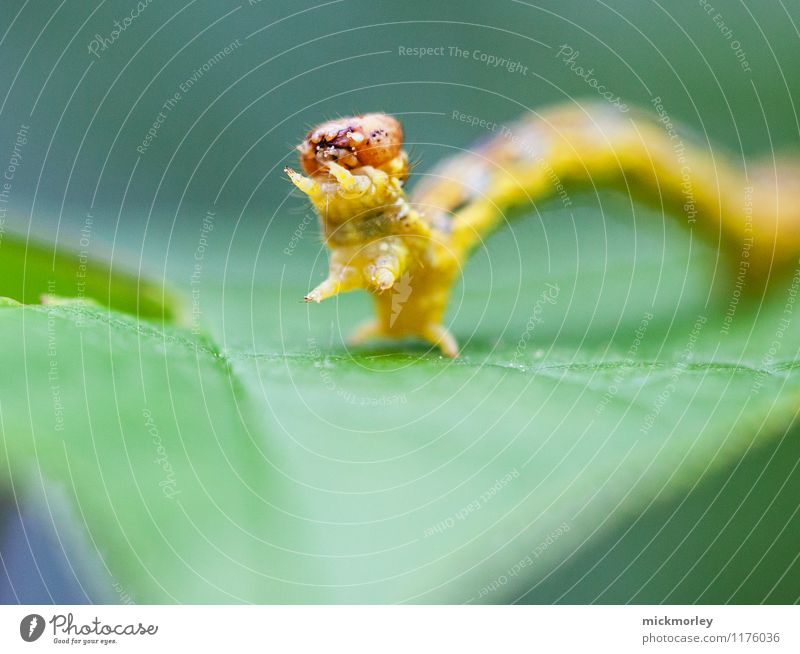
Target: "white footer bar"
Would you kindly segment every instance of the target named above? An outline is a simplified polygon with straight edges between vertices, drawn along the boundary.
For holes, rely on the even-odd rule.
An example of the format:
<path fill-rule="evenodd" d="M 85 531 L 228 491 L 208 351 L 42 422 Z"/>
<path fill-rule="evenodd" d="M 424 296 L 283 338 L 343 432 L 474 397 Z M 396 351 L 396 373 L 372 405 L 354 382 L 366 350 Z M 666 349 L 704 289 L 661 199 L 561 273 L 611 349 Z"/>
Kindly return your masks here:
<path fill-rule="evenodd" d="M 800 652 L 800 608 L 796 606 L 593 606 L 123 606 L 0 606 L 0 652 L 96 651 L 149 653 L 193 651 L 254 652 L 323 652 L 327 654 L 402 654 L 496 652 L 720 652 L 752 651 L 765 652 Z"/>

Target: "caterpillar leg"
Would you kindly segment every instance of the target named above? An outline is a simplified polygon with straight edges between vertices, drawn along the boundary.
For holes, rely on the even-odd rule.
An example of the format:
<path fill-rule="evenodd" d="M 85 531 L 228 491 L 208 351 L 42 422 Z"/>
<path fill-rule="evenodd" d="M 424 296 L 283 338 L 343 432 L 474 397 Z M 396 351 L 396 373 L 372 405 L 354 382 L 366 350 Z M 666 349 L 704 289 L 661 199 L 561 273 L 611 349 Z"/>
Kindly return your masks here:
<path fill-rule="evenodd" d="M 312 178 L 304 176 L 287 166 L 283 169 L 291 181 L 300 191 L 313 198 L 322 196 L 324 191 L 320 183 Z"/>
<path fill-rule="evenodd" d="M 422 330 L 421 337 L 433 345 L 438 346 L 443 354 L 451 358 L 457 358 L 459 351 L 456 339 L 444 325 L 440 324 L 429 324 Z"/>
<path fill-rule="evenodd" d="M 334 162 L 327 162 L 327 167 L 332 176 L 340 183 L 341 191 L 352 197 L 357 197 L 365 193 L 371 187 L 372 183 L 369 177 L 365 175 L 355 175 L 342 166 Z"/>
<path fill-rule="evenodd" d="M 348 337 L 347 342 L 350 345 L 359 345 L 370 339 L 387 335 L 378 319 L 369 319 L 359 324 Z"/>
<path fill-rule="evenodd" d="M 323 300 L 335 296 L 343 290 L 341 280 L 329 277 L 321 283 L 306 295 L 304 297 L 304 302 L 314 302 L 319 303 Z"/>
<path fill-rule="evenodd" d="M 439 324 L 426 326 L 420 335 L 422 339 L 439 348 L 443 355 L 454 359 L 459 355 L 457 341 L 447 328 Z M 384 337 L 402 337 L 403 335 L 394 334 L 385 328 L 379 319 L 370 319 L 358 325 L 346 340 L 349 345 L 360 345 L 373 338 Z"/>
<path fill-rule="evenodd" d="M 332 257 L 327 278 L 304 297 L 305 302 L 314 302 L 318 303 L 324 300 L 338 295 L 339 293 L 363 287 L 362 278 L 358 270 L 348 265 L 343 265 L 338 262 L 335 257 Z"/>

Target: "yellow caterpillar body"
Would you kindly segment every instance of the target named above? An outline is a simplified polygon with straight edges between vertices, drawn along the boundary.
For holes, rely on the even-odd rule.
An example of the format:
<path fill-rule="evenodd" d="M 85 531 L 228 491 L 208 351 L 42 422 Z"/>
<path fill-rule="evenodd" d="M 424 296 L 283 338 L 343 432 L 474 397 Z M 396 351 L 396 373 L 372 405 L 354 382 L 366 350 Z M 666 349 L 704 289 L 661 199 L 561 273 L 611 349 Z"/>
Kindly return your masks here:
<path fill-rule="evenodd" d="M 451 289 L 471 249 L 503 222 L 507 211 L 554 194 L 561 183 L 588 182 L 596 186 L 616 184 L 653 198 L 674 209 L 674 215 L 735 251 L 748 244 L 755 274 L 763 275 L 796 259 L 800 248 L 800 164 L 794 160 L 773 160 L 736 165 L 731 157 L 686 141 L 663 113 L 658 117 L 643 113 L 624 114 L 609 105 L 588 104 L 550 107 L 508 126 L 473 148 L 440 164 L 407 197 L 404 187 L 408 172 L 408 159 L 402 148 L 403 131 L 397 120 L 385 114 L 368 114 L 327 122 L 310 131 L 299 148 L 305 176 L 287 167 L 289 178 L 315 205 L 330 253 L 329 277 L 307 295 L 306 301 L 320 301 L 347 290 L 364 288 L 373 294 L 377 317 L 355 330 L 353 343 L 375 336 L 390 337 L 417 336 L 437 346 L 448 356 L 458 356 L 457 341 L 442 324 Z"/>

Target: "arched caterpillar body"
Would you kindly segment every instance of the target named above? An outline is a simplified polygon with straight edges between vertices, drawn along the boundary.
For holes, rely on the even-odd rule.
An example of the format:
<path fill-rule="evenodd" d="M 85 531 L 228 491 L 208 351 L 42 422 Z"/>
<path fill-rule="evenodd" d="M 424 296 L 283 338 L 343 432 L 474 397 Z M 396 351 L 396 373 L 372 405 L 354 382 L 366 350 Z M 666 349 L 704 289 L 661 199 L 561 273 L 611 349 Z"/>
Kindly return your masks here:
<path fill-rule="evenodd" d="M 330 256 L 328 278 L 306 296 L 306 301 L 320 301 L 347 290 L 365 288 L 374 296 L 377 317 L 355 330 L 353 343 L 375 336 L 396 337 L 415 335 L 437 346 L 448 356 L 458 355 L 457 341 L 442 324 L 451 289 L 469 252 L 505 219 L 505 212 L 554 194 L 553 180 L 623 186 L 672 207 L 676 216 L 696 225 L 711 238 L 737 252 L 747 242 L 753 273 L 762 275 L 795 259 L 800 251 L 800 163 L 794 160 L 763 160 L 737 166 L 732 157 L 691 142 L 668 121 L 643 113 L 624 114 L 605 104 L 554 106 L 526 117 L 437 166 L 407 197 L 404 186 L 408 173 L 408 157 L 402 149 L 403 132 L 398 120 L 385 114 L 369 114 L 330 121 L 310 131 L 299 148 L 305 176 L 287 167 L 286 171 L 294 184 L 310 197 L 318 213 Z"/>

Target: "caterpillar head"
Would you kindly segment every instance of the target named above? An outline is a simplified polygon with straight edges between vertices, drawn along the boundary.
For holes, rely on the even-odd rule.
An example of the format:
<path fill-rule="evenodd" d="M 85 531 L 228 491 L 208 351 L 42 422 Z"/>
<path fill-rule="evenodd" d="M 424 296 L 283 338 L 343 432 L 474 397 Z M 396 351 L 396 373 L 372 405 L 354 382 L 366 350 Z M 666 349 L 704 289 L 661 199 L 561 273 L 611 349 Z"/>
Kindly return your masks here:
<path fill-rule="evenodd" d="M 310 176 L 326 170 L 329 163 L 334 162 L 349 170 L 365 166 L 381 168 L 390 163 L 400 154 L 403 141 L 403 132 L 399 121 L 389 115 L 381 113 L 371 113 L 358 116 L 348 117 L 325 122 L 310 130 L 298 148 L 303 169 Z"/>
<path fill-rule="evenodd" d="M 289 168 L 285 169 L 292 182 L 311 199 L 320 214 L 326 235 L 341 240 L 364 240 L 368 237 L 392 234 L 403 226 L 393 219 L 403 217 L 407 211 L 402 187 L 408 174 L 408 158 L 402 149 L 403 131 L 398 120 L 386 114 L 370 113 L 325 122 L 310 130 L 298 148 L 303 175 Z"/>

